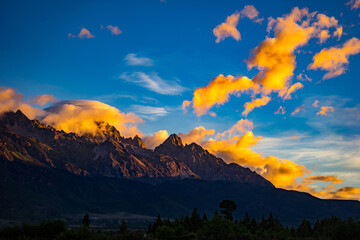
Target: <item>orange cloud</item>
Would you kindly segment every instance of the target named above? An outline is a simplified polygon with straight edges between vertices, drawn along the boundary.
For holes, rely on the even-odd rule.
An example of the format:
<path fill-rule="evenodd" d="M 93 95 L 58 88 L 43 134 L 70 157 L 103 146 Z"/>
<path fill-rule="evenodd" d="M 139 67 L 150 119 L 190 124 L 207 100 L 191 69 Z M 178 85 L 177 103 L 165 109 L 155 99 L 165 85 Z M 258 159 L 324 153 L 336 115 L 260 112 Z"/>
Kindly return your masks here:
<path fill-rule="evenodd" d="M 303 191 L 309 192 L 311 194 L 317 197 L 322 198 L 338 199 L 355 200 L 360 200 L 360 189 L 355 187 L 352 187 L 348 186 L 340 188 L 336 190 L 334 185 L 331 185 L 324 187 L 319 191 L 311 187 L 306 186 L 302 184 Z"/>
<path fill-rule="evenodd" d="M 254 137 L 253 132 L 247 132 L 241 137 L 236 136 L 231 139 L 225 140 L 217 140 L 211 139 L 203 143 L 203 145 L 208 151 L 217 156 L 222 158 L 227 162 L 234 162 L 254 170 L 261 175 L 273 183 L 277 187 L 286 187 L 295 182 L 297 177 L 301 177 L 307 171 L 305 167 L 294 163 L 294 162 L 284 159 L 280 159 L 273 156 L 265 157 L 249 148 L 258 143 L 263 137 Z"/>
<path fill-rule="evenodd" d="M 187 134 L 179 133 L 184 142 L 188 144 L 194 142 L 200 144 L 211 153 L 222 158 L 228 163 L 234 162 L 253 170 L 273 183 L 277 187 L 293 190 L 307 192 L 315 196 L 323 198 L 348 199 L 360 199 L 360 189 L 351 187 L 346 187 L 335 190 L 335 186 L 331 185 L 323 188 L 319 191 L 314 188 L 310 184 L 317 181 L 328 182 L 332 184 L 339 184 L 344 180 L 331 176 L 308 176 L 304 178 L 301 184 L 297 182 L 297 178 L 310 174 L 310 170 L 303 166 L 286 159 L 282 159 L 272 156 L 265 156 L 252 150 L 251 147 L 261 141 L 262 137 L 255 137 L 251 130 L 253 126 L 252 122 L 241 119 L 229 129 L 221 133 L 216 134 L 212 129 L 208 130 L 201 126 L 189 131 Z M 298 136 L 292 136 L 291 139 L 298 140 Z M 205 139 L 214 134 L 215 138 Z"/>
<path fill-rule="evenodd" d="M 123 32 L 117 27 L 119 26 L 115 26 L 109 25 L 105 27 L 107 29 L 111 31 L 112 35 L 119 35 Z"/>
<path fill-rule="evenodd" d="M 211 111 L 210 116 L 215 117 L 217 117 L 216 113 L 212 112 Z"/>
<path fill-rule="evenodd" d="M 137 124 L 142 122 L 142 119 L 137 116 L 133 113 L 122 113 L 116 108 L 97 101 L 81 100 L 73 100 L 71 101 L 65 101 L 59 102 L 52 107 L 48 108 L 46 114 L 42 119 L 43 122 L 54 127 L 59 130 L 63 130 L 66 132 L 74 132 L 80 135 L 88 134 L 91 135 L 99 135 L 104 131 L 107 123 L 116 127 L 124 137 L 133 136 L 137 134 L 141 136 L 141 132 L 137 129 Z"/>
<path fill-rule="evenodd" d="M 295 178 L 300 177 L 309 172 L 305 167 L 285 159 L 280 159 L 273 156 L 268 156 L 266 157 L 252 150 L 251 147 L 257 144 L 263 137 L 255 137 L 252 131 L 253 125 L 251 121 L 241 119 L 229 129 L 221 133 L 216 134 L 212 129 L 208 130 L 203 127 L 198 127 L 192 130 L 187 134 L 178 133 L 183 141 L 187 143 L 196 142 L 201 145 L 212 154 L 222 158 L 229 163 L 234 162 L 254 170 L 261 175 L 273 183 L 277 187 L 286 187 L 297 183 Z M 215 138 L 205 139 L 213 135 L 215 135 Z"/>
<path fill-rule="evenodd" d="M 334 107 L 330 106 L 322 106 L 320 111 L 315 114 L 320 115 L 327 115 L 328 112 L 334 112 Z"/>
<path fill-rule="evenodd" d="M 328 29 L 331 28 L 335 28 L 337 29 L 333 32 L 333 36 L 336 37 L 338 37 L 338 41 L 341 38 L 343 27 L 338 24 L 338 20 L 335 19 L 335 17 L 329 17 L 324 14 L 317 14 L 317 22 L 314 23 L 314 27 L 315 26 L 318 28 L 317 31 L 318 32 L 317 37 L 319 38 L 320 42 L 321 43 L 325 42 L 328 38 L 332 37 L 331 36 Z"/>
<path fill-rule="evenodd" d="M 272 21 L 269 26 L 269 30 L 274 28 L 275 36 L 274 38 L 267 38 L 255 48 L 247 63 L 249 69 L 255 67 L 264 72 L 260 77 L 260 81 L 263 85 L 265 91 L 269 93 L 273 91 L 283 91 L 288 88 L 294 70 L 296 65 L 294 52 L 297 48 L 306 44 L 312 36 L 315 30 L 315 27 L 305 27 L 298 24 L 303 18 L 309 15 L 308 9 L 300 9 L 295 7 L 290 14 Z"/>
<path fill-rule="evenodd" d="M 316 99 L 312 105 L 314 107 L 318 107 L 318 105 L 319 101 L 317 100 Z"/>
<path fill-rule="evenodd" d="M 280 96 L 286 92 L 290 84 L 296 64 L 294 52 L 297 48 L 306 45 L 311 38 L 320 36 L 323 41 L 330 36 L 328 30 L 323 28 L 338 27 L 338 21 L 333 17 L 329 17 L 323 14 L 317 14 L 316 20 L 313 19 L 317 12 L 310 13 L 306 8 L 300 9 L 295 7 L 290 14 L 280 17 L 276 19 L 270 18 L 267 31 L 274 30 L 274 38 L 267 38 L 255 48 L 247 63 L 249 69 L 256 67 L 261 71 L 258 80 L 263 86 L 264 93 L 279 92 Z"/>
<path fill-rule="evenodd" d="M 210 108 L 211 108 L 215 105 L 221 105 L 228 101 L 230 95 L 239 94 L 244 92 L 244 91 L 257 89 L 259 87 L 252 80 L 246 77 L 240 77 L 236 78 L 230 75 L 225 76 L 221 74 L 213 79 L 206 87 L 202 87 L 195 90 L 193 99 L 191 102 L 193 106 L 195 113 L 199 116 L 206 114 Z M 188 107 L 190 105 L 190 101 L 183 101 L 183 109 Z"/>
<path fill-rule="evenodd" d="M 82 135 L 86 134 L 91 135 L 101 135 L 106 128 L 107 123 L 116 127 L 122 135 L 128 137 L 137 135 L 141 136 L 142 134 L 136 126 L 143 121 L 142 119 L 133 113 L 122 113 L 116 108 L 97 101 L 81 100 L 74 100 L 57 102 L 55 105 L 45 109 L 45 110 L 33 107 L 28 104 L 23 100 L 24 96 L 11 88 L 0 87 L 0 114 L 9 111 L 21 110 L 29 119 L 38 119 L 48 125 L 51 125 L 57 129 L 67 132 L 73 132 Z M 38 95 L 35 99 L 31 100 L 32 104 L 37 104 L 41 105 L 56 99 L 51 95 Z"/>
<path fill-rule="evenodd" d="M 0 113 L 6 112 L 7 111 L 11 111 L 15 109 L 22 103 L 23 99 L 24 96 L 22 94 L 18 93 L 13 89 L 12 88 L 8 88 L 0 87 Z"/>
<path fill-rule="evenodd" d="M 286 159 L 282 159 L 272 156 L 265 156 L 252 150 L 251 147 L 261 141 L 262 137 L 255 137 L 252 131 L 247 129 L 252 129 L 253 125 L 250 121 L 241 119 L 229 129 L 221 133 L 215 134 L 214 130 L 207 130 L 203 127 L 198 127 L 192 130 L 187 134 L 180 133 L 179 136 L 187 143 L 196 142 L 201 145 L 212 154 L 222 158 L 228 163 L 234 162 L 255 171 L 259 174 L 273 183 L 277 187 L 293 190 L 307 192 L 315 196 L 322 198 L 345 199 L 360 199 L 360 189 L 352 187 L 344 187 L 336 190 L 335 184 L 339 184 L 344 181 L 334 176 L 308 176 L 303 179 L 302 183 L 298 183 L 297 178 L 310 174 L 310 170 L 303 166 Z M 320 191 L 310 185 L 310 184 L 318 181 L 331 183 L 331 185 L 323 187 Z M 291 136 L 290 139 L 298 140 L 298 136 Z M 205 139 L 214 134 L 215 138 Z"/>
<path fill-rule="evenodd" d="M 271 98 L 267 96 L 263 96 L 262 98 L 252 99 L 252 101 L 244 104 L 245 110 L 241 114 L 247 116 L 249 112 L 251 112 L 254 108 L 266 105 L 271 99 Z"/>
<path fill-rule="evenodd" d="M 189 101 L 185 100 L 184 102 L 183 100 L 182 107 L 182 108 L 185 114 L 187 112 L 187 108 L 191 105 L 191 101 Z"/>
<path fill-rule="evenodd" d="M 282 114 L 282 115 L 286 113 L 285 107 L 280 106 L 278 110 L 275 112 L 273 113 L 276 114 Z"/>
<path fill-rule="evenodd" d="M 85 28 L 83 28 L 79 31 L 81 32 L 76 36 L 81 39 L 88 38 L 86 39 L 94 38 L 95 36 L 91 34 L 89 30 Z"/>
<path fill-rule="evenodd" d="M 296 78 L 297 80 L 302 81 L 307 81 L 312 82 L 312 79 L 310 78 L 305 74 L 301 74 L 303 73 L 299 74 Z"/>
<path fill-rule="evenodd" d="M 343 28 L 341 25 L 340 28 L 339 26 L 333 34 L 333 36 L 338 37 L 338 39 L 339 41 L 343 33 Z"/>
<path fill-rule="evenodd" d="M 190 132 L 186 134 L 182 133 L 178 133 L 179 137 L 182 139 L 183 143 L 190 144 L 194 142 L 198 144 L 201 144 L 205 137 L 211 136 L 215 134 L 215 130 L 211 129 L 210 130 L 206 130 L 203 126 L 199 126 L 189 131 Z"/>
<path fill-rule="evenodd" d="M 293 115 L 294 115 L 300 112 L 300 111 L 304 111 L 305 109 L 305 105 L 302 105 L 298 107 L 290 114 Z"/>
<path fill-rule="evenodd" d="M 346 71 L 346 68 L 349 63 L 348 59 L 350 55 L 358 54 L 360 51 L 360 40 L 354 37 L 344 43 L 342 47 L 332 47 L 328 49 L 323 49 L 318 53 L 314 55 L 313 59 L 313 63 L 308 66 L 309 69 L 321 69 L 329 72 L 323 76 L 323 79 L 327 79 L 332 78 L 338 76 L 342 74 Z"/>
<path fill-rule="evenodd" d="M 299 89 L 303 88 L 303 84 L 300 83 L 300 82 L 296 82 L 298 83 L 293 84 L 286 92 L 283 96 L 283 99 L 291 99 L 291 94 Z"/>
<path fill-rule="evenodd" d="M 236 12 L 235 13 L 231 15 L 226 18 L 226 22 L 222 23 L 214 28 L 213 31 L 213 33 L 217 38 L 215 42 L 218 43 L 226 38 L 231 36 L 232 37 L 236 40 L 239 41 L 241 38 L 240 32 L 236 29 L 236 27 L 238 23 L 240 17 L 240 13 Z"/>
<path fill-rule="evenodd" d="M 53 95 L 47 94 L 43 94 L 45 95 L 39 95 L 35 97 L 36 98 L 30 101 L 30 104 L 37 104 L 41 106 L 43 106 L 51 102 L 55 102 L 56 100 L 56 99 Z"/>
<path fill-rule="evenodd" d="M 42 115 L 44 111 L 41 109 L 35 108 L 25 103 L 23 99 L 24 97 L 21 93 L 17 93 L 14 89 L 10 88 L 0 87 L 0 115 L 5 112 L 10 111 L 17 111 L 19 108 L 28 118 L 33 119 L 37 116 L 38 116 Z"/>
<path fill-rule="evenodd" d="M 329 34 L 329 30 L 322 30 L 319 35 L 319 36 L 320 43 L 322 43 L 326 41 L 326 40 L 332 36 Z"/>
<path fill-rule="evenodd" d="M 259 13 L 256 8 L 252 5 L 246 5 L 240 12 L 241 16 L 244 16 L 254 21 L 255 22 L 260 23 L 265 19 L 261 18 L 258 18 Z"/>
<path fill-rule="evenodd" d="M 332 198 L 341 199 L 360 199 L 360 189 L 355 187 L 343 187 L 332 193 Z"/>
<path fill-rule="evenodd" d="M 346 5 L 350 5 L 352 10 L 357 10 L 360 6 L 360 0 L 350 0 L 350 1 L 346 3 Z"/>
<path fill-rule="evenodd" d="M 154 135 L 151 136 L 147 135 L 142 137 L 142 139 L 144 142 L 147 148 L 153 149 L 158 146 L 162 143 L 167 139 L 169 135 L 167 131 L 165 130 L 161 130 L 159 131 L 152 134 Z"/>
<path fill-rule="evenodd" d="M 317 22 L 314 24 L 322 28 L 338 27 L 338 20 L 335 19 L 335 17 L 329 17 L 324 14 L 319 13 L 318 15 L 317 13 Z"/>
<path fill-rule="evenodd" d="M 296 64 L 295 50 L 307 44 L 311 38 L 322 36 L 322 42 L 330 34 L 328 28 L 337 28 L 337 33 L 333 34 L 339 37 L 342 28 L 338 25 L 338 21 L 333 17 L 329 17 L 323 14 L 317 14 L 317 12 L 309 12 L 307 8 L 300 9 L 296 7 L 292 9 L 291 13 L 275 19 L 269 18 L 268 28 L 269 34 L 272 29 L 274 33 L 274 38 L 268 37 L 255 48 L 247 61 L 247 65 L 249 70 L 255 67 L 260 71 L 251 79 L 244 77 L 236 77 L 229 75 L 225 77 L 221 74 L 210 82 L 208 86 L 195 89 L 193 101 L 191 102 L 197 117 L 207 113 L 209 109 L 215 105 L 221 105 L 228 101 L 230 95 L 235 94 L 238 96 L 245 91 L 252 90 L 253 96 L 260 93 L 262 94 L 262 100 L 268 100 L 267 98 L 273 92 L 277 92 L 279 96 L 285 99 L 290 99 L 293 92 L 303 87 L 303 84 L 299 83 L 291 84 Z M 243 11 L 251 17 L 255 17 L 258 13 L 252 10 L 249 6 Z M 253 102 L 249 102 L 244 112 L 245 116 L 255 106 Z M 239 13 L 234 13 L 231 17 L 237 20 L 228 21 L 237 24 Z M 304 74 L 300 74 L 297 78 L 301 80 L 305 80 L 312 81 Z M 189 100 L 182 103 L 185 110 L 190 104 Z M 220 26 L 227 26 L 225 22 L 224 25 L 219 25 L 214 31 L 220 29 Z M 234 86 L 239 83 L 244 85 L 240 87 Z M 219 33 L 217 41 L 222 39 Z M 256 102 L 260 104 L 260 99 Z M 262 105 L 267 104 L 262 101 Z"/>
<path fill-rule="evenodd" d="M 221 133 L 216 134 L 216 138 L 225 138 L 231 139 L 237 135 L 240 134 L 251 131 L 253 128 L 253 123 L 250 121 L 246 119 L 241 119 L 234 125 L 229 129 Z"/>
<path fill-rule="evenodd" d="M 336 176 L 310 176 L 305 178 L 304 177 L 303 183 L 309 183 L 317 181 L 328 182 L 332 182 L 334 184 L 339 184 L 343 182 L 343 180 L 335 177 Z"/>
<path fill-rule="evenodd" d="M 240 11 L 241 14 L 249 18 L 249 19 L 253 19 L 257 17 L 259 13 L 253 5 L 247 5 L 245 6 L 244 6 L 243 10 Z"/>

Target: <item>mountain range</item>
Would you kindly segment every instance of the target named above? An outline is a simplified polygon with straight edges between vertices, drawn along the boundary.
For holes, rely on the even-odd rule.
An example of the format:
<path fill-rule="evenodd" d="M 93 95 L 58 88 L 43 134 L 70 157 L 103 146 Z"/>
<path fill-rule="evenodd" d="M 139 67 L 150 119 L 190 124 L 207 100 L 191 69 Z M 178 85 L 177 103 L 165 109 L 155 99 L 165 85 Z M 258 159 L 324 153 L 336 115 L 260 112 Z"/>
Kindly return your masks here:
<path fill-rule="evenodd" d="M 355 217 L 360 215 L 360 203 L 356 201 L 334 200 L 322 200 L 305 193 L 274 188 L 273 184 L 255 172 L 234 163 L 229 164 L 213 155 L 195 143 L 183 145 L 181 138 L 174 134 L 170 135 L 165 141 L 154 149 L 147 149 L 141 137 L 125 138 L 112 126 L 103 122 L 96 123 L 104 130 L 98 135 L 79 135 L 57 130 L 36 120 L 29 120 L 20 110 L 16 112 L 6 112 L 0 118 L 0 203 L 0 218 L 7 220 L 35 220 L 60 217 L 70 214 L 89 212 L 105 214 L 121 212 L 154 216 L 159 212 L 164 216 L 173 217 L 190 213 L 194 207 L 211 215 L 217 208 L 218 203 L 223 199 L 232 199 L 239 205 L 236 217 L 247 212 L 256 217 L 272 212 L 285 223 L 296 224 L 303 218 L 315 219 L 335 215 L 342 217 Z"/>

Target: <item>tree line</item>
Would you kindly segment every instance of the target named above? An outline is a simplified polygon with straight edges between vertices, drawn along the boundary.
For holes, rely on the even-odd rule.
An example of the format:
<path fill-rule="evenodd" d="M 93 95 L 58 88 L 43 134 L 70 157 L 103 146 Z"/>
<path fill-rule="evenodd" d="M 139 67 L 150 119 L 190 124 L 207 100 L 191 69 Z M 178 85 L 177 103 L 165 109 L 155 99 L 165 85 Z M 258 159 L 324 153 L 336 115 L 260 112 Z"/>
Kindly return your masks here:
<path fill-rule="evenodd" d="M 263 217 L 259 220 L 250 217 L 247 213 L 240 219 L 234 219 L 233 213 L 238 208 L 233 200 L 223 200 L 219 205 L 221 212 L 216 211 L 212 218 L 208 218 L 205 213 L 201 215 L 198 213 L 197 208 L 193 209 L 192 214 L 171 220 L 167 218 L 161 218 L 159 213 L 154 223 L 149 225 L 148 229 L 140 231 L 129 231 L 126 222 L 123 220 L 117 232 L 107 232 L 90 229 L 90 218 L 88 214 L 84 215 L 82 227 L 75 229 L 67 229 L 65 223 L 59 220 L 43 222 L 38 225 L 32 225 L 24 224 L 20 226 L 11 227 L 7 227 L 0 230 L 0 239 L 55 239 L 59 240 L 68 239 L 98 239 L 139 240 L 143 239 L 176 240 L 235 240 L 239 239 L 243 240 L 295 240 L 299 239 L 316 240 L 353 240 L 360 239 L 360 220 L 350 218 L 346 220 L 334 216 L 318 220 L 312 225 L 309 221 L 305 219 L 296 227 L 283 226 L 278 219 L 271 212 L 267 217 Z"/>

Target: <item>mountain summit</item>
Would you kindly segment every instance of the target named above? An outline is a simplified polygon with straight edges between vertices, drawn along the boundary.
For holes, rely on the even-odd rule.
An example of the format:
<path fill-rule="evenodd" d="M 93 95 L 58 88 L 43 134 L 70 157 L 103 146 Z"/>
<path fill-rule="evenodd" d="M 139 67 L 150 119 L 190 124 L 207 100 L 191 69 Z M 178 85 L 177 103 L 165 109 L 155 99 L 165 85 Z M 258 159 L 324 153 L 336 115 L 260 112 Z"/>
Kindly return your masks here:
<path fill-rule="evenodd" d="M 224 160 L 213 155 L 196 143 L 192 143 L 184 146 L 180 137 L 175 134 L 171 134 L 162 144 L 155 148 L 155 153 L 167 155 L 177 158 L 183 162 L 197 175 L 202 179 L 213 180 L 221 180 L 234 181 L 244 183 L 249 183 L 255 185 L 270 187 L 275 187 L 269 181 L 249 169 L 234 163 L 227 164 Z"/>

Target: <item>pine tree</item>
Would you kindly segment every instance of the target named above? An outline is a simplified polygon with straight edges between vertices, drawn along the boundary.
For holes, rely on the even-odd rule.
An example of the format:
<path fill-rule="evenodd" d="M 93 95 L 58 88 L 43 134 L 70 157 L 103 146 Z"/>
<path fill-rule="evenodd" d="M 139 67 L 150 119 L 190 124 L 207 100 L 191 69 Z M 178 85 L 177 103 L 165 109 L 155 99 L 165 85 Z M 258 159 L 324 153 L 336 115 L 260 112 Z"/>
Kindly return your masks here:
<path fill-rule="evenodd" d="M 121 225 L 120 226 L 120 233 L 122 234 L 126 234 L 128 232 L 127 225 L 125 221 L 126 220 L 123 220 Z"/>
<path fill-rule="evenodd" d="M 248 212 L 246 212 L 243 220 L 242 223 L 246 228 L 250 228 L 250 223 L 251 219 L 250 221 L 250 215 L 249 217 Z"/>
<path fill-rule="evenodd" d="M 158 227 L 162 226 L 163 224 L 163 222 L 161 218 L 160 214 L 159 212 L 156 220 L 152 228 L 152 232 L 155 233 Z"/>
<path fill-rule="evenodd" d="M 233 221 L 233 217 L 232 213 L 237 209 L 236 203 L 232 200 L 223 200 L 219 205 L 220 208 L 222 209 L 221 212 L 224 216 L 225 218 L 230 220 Z"/>
<path fill-rule="evenodd" d="M 83 225 L 86 229 L 87 228 L 91 225 L 90 224 L 89 214 L 86 213 L 83 218 Z"/>
<path fill-rule="evenodd" d="M 194 208 L 192 214 L 191 219 L 190 217 L 191 226 L 191 230 L 196 231 L 199 229 L 200 229 L 201 225 L 201 218 L 197 211 L 197 208 Z"/>
<path fill-rule="evenodd" d="M 297 230 L 297 235 L 301 237 L 310 237 L 312 234 L 312 228 L 309 220 L 303 219 L 301 224 L 299 226 Z"/>
<path fill-rule="evenodd" d="M 208 219 L 206 213 L 204 213 L 202 219 L 202 224 L 206 223 L 207 221 L 208 223 Z"/>

